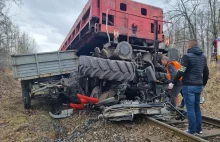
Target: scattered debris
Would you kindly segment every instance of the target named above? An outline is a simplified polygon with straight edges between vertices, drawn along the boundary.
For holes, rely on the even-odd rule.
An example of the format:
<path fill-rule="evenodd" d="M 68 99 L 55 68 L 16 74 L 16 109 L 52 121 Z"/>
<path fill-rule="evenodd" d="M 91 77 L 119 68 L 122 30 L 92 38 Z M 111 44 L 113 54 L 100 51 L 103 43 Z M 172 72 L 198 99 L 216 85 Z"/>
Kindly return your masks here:
<path fill-rule="evenodd" d="M 65 118 L 71 116 L 73 113 L 73 109 L 66 109 L 68 110 L 63 110 L 62 109 L 61 114 L 56 115 L 51 113 L 50 111 L 49 114 L 52 118 L 58 119 L 63 118 Z"/>

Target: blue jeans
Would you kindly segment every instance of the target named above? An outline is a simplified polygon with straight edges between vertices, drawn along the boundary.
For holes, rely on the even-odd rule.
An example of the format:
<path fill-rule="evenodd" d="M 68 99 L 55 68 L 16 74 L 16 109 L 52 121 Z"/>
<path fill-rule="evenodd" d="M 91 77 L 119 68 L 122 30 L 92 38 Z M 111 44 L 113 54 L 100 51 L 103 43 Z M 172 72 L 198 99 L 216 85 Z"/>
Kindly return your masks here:
<path fill-rule="evenodd" d="M 188 118 L 188 124 L 189 124 L 188 128 L 188 132 L 191 134 L 196 134 L 194 133 L 202 131 L 202 116 L 200 108 L 200 96 L 203 89 L 203 87 L 201 86 L 184 86 L 182 90 L 184 101 L 186 105 L 187 112 Z"/>

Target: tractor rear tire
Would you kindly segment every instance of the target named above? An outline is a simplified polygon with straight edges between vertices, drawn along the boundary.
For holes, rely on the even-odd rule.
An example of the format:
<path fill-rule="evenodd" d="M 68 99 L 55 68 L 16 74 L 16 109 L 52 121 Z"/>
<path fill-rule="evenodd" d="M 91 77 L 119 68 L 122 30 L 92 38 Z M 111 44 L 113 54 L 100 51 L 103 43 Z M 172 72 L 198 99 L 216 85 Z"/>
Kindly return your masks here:
<path fill-rule="evenodd" d="M 80 75 L 92 77 L 96 77 L 100 79 L 102 79 L 114 81 L 126 82 L 131 81 L 133 80 L 135 76 L 135 72 L 136 68 L 134 64 L 130 62 L 115 60 L 106 59 L 88 56 L 80 56 L 78 66 Z"/>
<path fill-rule="evenodd" d="M 30 109 L 31 107 L 31 99 L 29 86 L 28 82 L 24 81 L 21 81 L 22 95 L 24 106 L 25 109 Z"/>

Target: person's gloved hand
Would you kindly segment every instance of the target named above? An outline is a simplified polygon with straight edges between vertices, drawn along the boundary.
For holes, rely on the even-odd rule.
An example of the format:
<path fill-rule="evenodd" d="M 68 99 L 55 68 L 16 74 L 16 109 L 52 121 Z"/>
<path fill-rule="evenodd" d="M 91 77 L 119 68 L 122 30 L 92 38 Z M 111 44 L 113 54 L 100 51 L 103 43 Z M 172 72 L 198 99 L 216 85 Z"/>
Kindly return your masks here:
<path fill-rule="evenodd" d="M 173 83 L 169 83 L 168 88 L 169 89 L 173 89 L 174 84 Z"/>

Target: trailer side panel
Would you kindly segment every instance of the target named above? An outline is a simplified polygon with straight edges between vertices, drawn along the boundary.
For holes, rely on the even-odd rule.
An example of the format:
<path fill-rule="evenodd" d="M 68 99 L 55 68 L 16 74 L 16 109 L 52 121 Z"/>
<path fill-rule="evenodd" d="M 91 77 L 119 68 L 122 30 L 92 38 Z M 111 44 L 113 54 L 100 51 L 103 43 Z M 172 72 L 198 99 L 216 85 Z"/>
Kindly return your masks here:
<path fill-rule="evenodd" d="M 79 58 L 75 55 L 75 51 L 68 51 L 62 52 L 58 51 L 56 52 L 36 53 L 36 54 L 16 55 L 12 55 L 12 64 L 15 78 L 21 80 L 27 80 L 39 78 L 48 77 L 56 75 L 60 75 L 65 74 L 73 72 L 72 71 L 77 69 L 77 58 Z"/>

